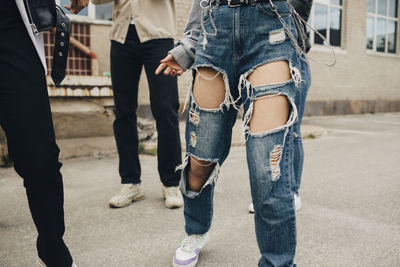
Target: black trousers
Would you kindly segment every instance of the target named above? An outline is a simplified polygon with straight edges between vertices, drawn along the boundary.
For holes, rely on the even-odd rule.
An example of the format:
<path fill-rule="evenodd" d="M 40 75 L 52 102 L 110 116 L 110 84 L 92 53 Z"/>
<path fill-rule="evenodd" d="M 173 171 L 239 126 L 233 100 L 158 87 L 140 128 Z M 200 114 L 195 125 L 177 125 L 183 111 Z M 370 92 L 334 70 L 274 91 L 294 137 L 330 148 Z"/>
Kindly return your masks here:
<path fill-rule="evenodd" d="M 173 48 L 173 39 L 155 39 L 144 43 L 140 43 L 134 24 L 130 26 L 124 45 L 112 40 L 111 47 L 111 65 L 112 83 L 114 92 L 115 110 L 114 132 L 120 160 L 119 167 L 120 174 L 123 184 L 130 183 L 140 183 L 141 169 L 138 154 L 137 110 L 138 104 L 138 86 L 142 68 L 144 64 L 149 86 L 150 94 L 151 111 L 156 121 L 156 126 L 158 134 L 158 144 L 157 149 L 159 174 L 162 182 L 166 187 L 179 185 L 180 174 L 174 170 L 181 162 L 181 147 L 179 133 L 178 114 L 179 104 L 177 84 L 177 79 L 154 74 L 160 60 L 166 56 L 169 50 Z"/>
<path fill-rule="evenodd" d="M 30 210 L 38 232 L 37 247 L 39 256 L 49 267 L 70 267 L 72 263 L 71 255 L 62 238 L 64 233 L 63 186 L 60 168 L 62 164 L 58 161 L 59 149 L 56 143 L 48 96 L 44 69 L 20 16 L 14 1 L 6 1 L 12 4 L 0 12 L 0 123 L 6 134 L 9 152 L 17 172 L 24 180 Z"/>

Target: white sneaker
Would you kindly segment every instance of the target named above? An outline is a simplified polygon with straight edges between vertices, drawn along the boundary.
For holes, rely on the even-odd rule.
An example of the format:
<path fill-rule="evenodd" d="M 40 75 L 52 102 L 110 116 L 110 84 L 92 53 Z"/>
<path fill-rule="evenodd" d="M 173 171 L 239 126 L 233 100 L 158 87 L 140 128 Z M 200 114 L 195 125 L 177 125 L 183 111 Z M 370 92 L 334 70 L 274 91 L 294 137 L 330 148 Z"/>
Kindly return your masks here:
<path fill-rule="evenodd" d="M 169 187 L 165 187 L 164 185 L 162 189 L 163 196 L 165 200 L 165 206 L 168 208 L 178 208 L 183 206 L 183 199 L 178 187 L 173 187 L 175 186 Z"/>
<path fill-rule="evenodd" d="M 109 202 L 110 207 L 120 208 L 123 207 L 130 205 L 133 201 L 139 201 L 145 198 L 145 194 L 143 188 L 140 184 L 123 184 L 122 187 L 121 191 L 116 195 L 111 198 Z"/>
<path fill-rule="evenodd" d="M 46 265 L 39 257 L 37 260 L 37 265 L 41 266 L 42 267 L 46 267 Z M 71 267 L 79 267 L 74 263 L 72 263 Z"/>
<path fill-rule="evenodd" d="M 298 194 L 294 194 L 295 208 L 295 209 L 297 212 L 300 208 L 301 210 L 301 198 Z M 248 207 L 248 210 L 250 213 L 254 213 L 254 207 L 253 203 L 250 203 Z"/>
<path fill-rule="evenodd" d="M 201 249 L 208 243 L 209 239 L 209 231 L 208 233 L 197 235 L 186 235 L 184 239 L 176 250 L 173 260 L 173 267 L 194 267 L 197 263 L 200 252 Z"/>
<path fill-rule="evenodd" d="M 297 212 L 300 208 L 301 210 L 301 198 L 298 194 L 294 194 L 295 208 L 295 209 Z"/>
<path fill-rule="evenodd" d="M 248 207 L 249 214 L 250 213 L 254 213 L 254 207 L 253 203 L 250 203 Z"/>

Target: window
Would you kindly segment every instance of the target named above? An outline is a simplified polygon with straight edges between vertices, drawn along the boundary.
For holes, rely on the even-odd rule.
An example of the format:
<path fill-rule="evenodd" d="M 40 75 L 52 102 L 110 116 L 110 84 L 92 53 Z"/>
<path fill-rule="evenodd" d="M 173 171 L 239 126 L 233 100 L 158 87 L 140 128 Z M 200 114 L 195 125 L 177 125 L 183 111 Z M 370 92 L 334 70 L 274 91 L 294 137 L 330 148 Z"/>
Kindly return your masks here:
<path fill-rule="evenodd" d="M 309 21 L 310 25 L 323 35 L 332 46 L 341 47 L 342 10 L 342 0 L 315 0 L 311 13 Z M 324 44 L 322 38 L 312 31 L 308 34 L 310 34 L 310 41 L 315 44 Z"/>
<path fill-rule="evenodd" d="M 392 54 L 396 54 L 397 38 L 397 31 L 398 17 L 397 19 L 398 1 L 396 0 L 368 0 L 368 6 L 366 26 L 366 33 L 367 37 L 366 44 L 366 48 L 373 51 Z"/>
<path fill-rule="evenodd" d="M 110 21 L 112 20 L 113 2 L 112 2 L 105 4 L 96 6 L 89 2 L 89 6 L 80 11 L 78 15 L 85 16 L 87 16 L 94 19 L 106 20 Z M 56 0 L 56 3 L 69 15 L 69 11 L 64 8 L 65 5 L 69 5 L 71 4 L 71 0 Z"/>

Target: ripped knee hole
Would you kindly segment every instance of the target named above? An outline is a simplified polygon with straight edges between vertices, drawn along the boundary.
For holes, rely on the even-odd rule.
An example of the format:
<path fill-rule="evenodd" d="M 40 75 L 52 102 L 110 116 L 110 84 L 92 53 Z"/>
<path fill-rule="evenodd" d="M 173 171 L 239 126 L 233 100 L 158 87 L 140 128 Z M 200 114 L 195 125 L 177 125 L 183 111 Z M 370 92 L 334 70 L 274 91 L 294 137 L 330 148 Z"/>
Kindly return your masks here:
<path fill-rule="evenodd" d="M 280 83 L 288 81 L 292 78 L 292 72 L 288 61 L 275 61 L 277 62 L 272 62 L 255 68 L 250 74 L 248 78 L 249 82 L 254 86 L 260 86 Z"/>
<path fill-rule="evenodd" d="M 250 131 L 253 133 L 259 133 L 268 131 L 282 127 L 286 125 L 288 121 L 289 117 L 290 108 L 290 104 L 287 97 L 283 95 L 268 95 L 257 99 L 253 102 L 252 107 L 251 115 L 249 123 Z"/>
<path fill-rule="evenodd" d="M 197 73 L 196 73 L 194 85 L 193 90 L 193 96 L 200 108 L 209 109 L 215 109 L 219 108 L 224 101 L 226 97 L 226 88 L 224 79 L 222 73 L 215 70 L 207 67 L 208 68 L 202 68 L 196 69 Z"/>

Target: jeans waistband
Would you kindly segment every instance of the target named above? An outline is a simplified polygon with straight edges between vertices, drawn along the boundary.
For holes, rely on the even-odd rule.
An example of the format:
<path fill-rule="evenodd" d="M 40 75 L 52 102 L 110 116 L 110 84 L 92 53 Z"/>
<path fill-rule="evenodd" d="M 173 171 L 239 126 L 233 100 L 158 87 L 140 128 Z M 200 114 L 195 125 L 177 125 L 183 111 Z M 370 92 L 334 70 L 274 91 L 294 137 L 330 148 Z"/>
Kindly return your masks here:
<path fill-rule="evenodd" d="M 212 0 L 213 4 L 226 5 L 227 5 L 231 7 L 236 7 L 244 5 L 254 5 L 258 3 L 268 3 L 271 1 L 269 0 Z M 272 0 L 273 2 L 276 1 L 287 1 L 285 0 Z"/>

